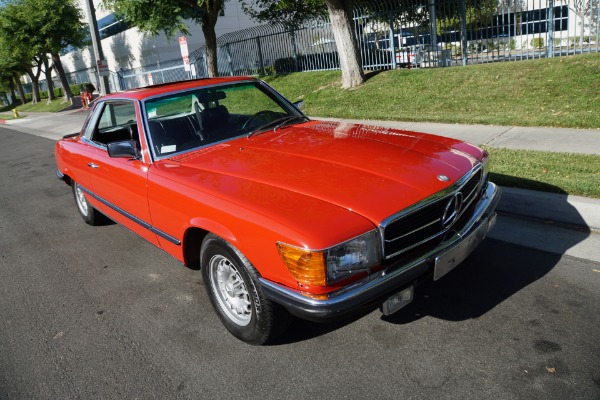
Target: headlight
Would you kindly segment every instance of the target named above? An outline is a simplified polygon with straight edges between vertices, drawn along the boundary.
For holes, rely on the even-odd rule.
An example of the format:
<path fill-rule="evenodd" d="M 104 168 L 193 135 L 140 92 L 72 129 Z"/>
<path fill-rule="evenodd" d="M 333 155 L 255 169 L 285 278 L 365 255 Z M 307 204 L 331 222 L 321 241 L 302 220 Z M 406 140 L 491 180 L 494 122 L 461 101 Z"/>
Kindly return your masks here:
<path fill-rule="evenodd" d="M 381 263 L 381 248 L 378 230 L 374 230 L 358 237 L 325 250 L 315 250 L 305 249 L 279 242 L 277 246 L 280 255 L 289 271 L 300 284 L 307 285 L 325 286 L 350 277 L 358 272 L 364 271 L 368 272 L 370 268 Z"/>

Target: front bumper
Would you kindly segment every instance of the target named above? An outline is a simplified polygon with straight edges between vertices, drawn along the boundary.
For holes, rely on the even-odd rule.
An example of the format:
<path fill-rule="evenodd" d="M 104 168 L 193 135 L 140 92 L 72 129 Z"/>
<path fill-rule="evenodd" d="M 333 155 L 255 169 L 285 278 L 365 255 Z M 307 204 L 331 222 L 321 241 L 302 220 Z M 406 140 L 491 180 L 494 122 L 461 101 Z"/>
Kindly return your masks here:
<path fill-rule="evenodd" d="M 261 287 L 267 298 L 283 306 L 294 315 L 308 320 L 319 321 L 334 319 L 364 308 L 381 304 L 390 296 L 412 284 L 420 277 L 433 271 L 436 258 L 460 246 L 466 240 L 472 240 L 473 235 L 487 234 L 494 224 L 496 215 L 495 210 L 501 195 L 501 190 L 494 183 L 488 183 L 485 196 L 477 205 L 473 214 L 462 230 L 458 232 L 431 251 L 417 259 L 403 266 L 384 269 L 348 286 L 328 294 L 328 298 L 323 300 L 310 297 L 306 294 L 260 277 Z"/>

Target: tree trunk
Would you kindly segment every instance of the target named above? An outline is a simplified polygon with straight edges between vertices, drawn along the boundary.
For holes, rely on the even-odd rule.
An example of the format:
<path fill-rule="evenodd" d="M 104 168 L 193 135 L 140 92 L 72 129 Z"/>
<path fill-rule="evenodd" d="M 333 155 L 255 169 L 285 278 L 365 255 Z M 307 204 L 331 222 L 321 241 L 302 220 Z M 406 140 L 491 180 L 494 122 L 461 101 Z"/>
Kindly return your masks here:
<path fill-rule="evenodd" d="M 19 74 L 16 73 L 16 71 L 13 75 L 14 80 L 17 86 L 21 103 L 21 105 L 24 105 L 26 101 L 25 98 L 25 93 L 23 87 L 21 83 Z"/>
<path fill-rule="evenodd" d="M 13 77 L 9 78 L 9 85 L 10 95 L 11 105 L 15 103 L 16 98 L 15 93 L 15 85 Z"/>
<path fill-rule="evenodd" d="M 218 77 L 217 40 L 215 28 L 219 13 L 223 5 L 223 1 L 217 0 L 219 1 L 211 1 L 207 2 L 205 11 L 202 16 L 201 21 L 201 25 L 207 48 L 206 54 L 207 62 L 207 73 L 210 78 Z"/>
<path fill-rule="evenodd" d="M 36 74 L 33 73 L 33 69 L 29 66 L 26 70 L 27 75 L 30 77 L 32 85 L 32 103 L 34 104 L 39 102 L 40 101 L 39 78 L 41 72 L 41 68 L 38 68 Z"/>
<path fill-rule="evenodd" d="M 44 57 L 43 61 L 44 67 L 44 72 L 48 89 L 48 103 L 56 99 L 55 98 L 54 91 L 54 87 L 52 79 L 52 68 L 53 67 L 49 66 L 49 61 L 47 57 Z"/>
<path fill-rule="evenodd" d="M 352 0 L 326 0 L 326 4 L 328 9 L 340 61 L 340 65 L 342 72 L 342 88 L 351 88 L 356 87 L 364 82 L 364 74 L 362 68 L 360 55 L 356 38 L 354 34 L 352 19 Z"/>
<path fill-rule="evenodd" d="M 583 50 L 584 37 L 585 31 L 585 27 L 584 23 L 585 19 L 585 11 L 582 11 L 581 14 L 581 23 L 580 21 L 581 28 L 580 37 L 580 41 L 579 46 L 580 44 L 580 49 Z"/>
<path fill-rule="evenodd" d="M 70 87 L 65 74 L 60 57 L 59 53 L 51 53 L 52 58 L 54 65 L 55 70 L 56 70 L 60 80 L 63 90 L 64 100 L 72 102 L 73 95 L 71 92 Z"/>

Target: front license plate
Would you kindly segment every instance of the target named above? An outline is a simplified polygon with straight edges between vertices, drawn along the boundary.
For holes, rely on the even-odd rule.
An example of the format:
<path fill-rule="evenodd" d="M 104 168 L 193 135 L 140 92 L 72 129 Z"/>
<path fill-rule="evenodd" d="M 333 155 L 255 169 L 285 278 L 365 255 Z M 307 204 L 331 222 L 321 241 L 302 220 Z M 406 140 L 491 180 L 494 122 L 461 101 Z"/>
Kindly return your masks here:
<path fill-rule="evenodd" d="M 478 245 L 483 241 L 486 236 L 487 230 L 487 225 L 486 222 L 468 236 L 457 246 L 451 249 L 445 253 L 435 258 L 434 280 L 438 280 L 453 269 L 471 254 Z"/>

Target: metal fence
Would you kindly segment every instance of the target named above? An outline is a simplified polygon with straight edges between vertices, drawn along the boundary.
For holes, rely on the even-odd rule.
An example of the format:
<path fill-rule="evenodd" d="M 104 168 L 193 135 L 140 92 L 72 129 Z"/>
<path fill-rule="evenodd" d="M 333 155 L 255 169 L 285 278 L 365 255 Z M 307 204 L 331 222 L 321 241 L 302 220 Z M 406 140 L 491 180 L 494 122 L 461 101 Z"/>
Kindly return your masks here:
<path fill-rule="evenodd" d="M 380 0 L 364 3 L 354 9 L 354 30 L 359 45 L 363 67 L 367 69 L 385 69 L 401 67 L 445 67 L 497 61 L 511 61 L 597 52 L 599 48 L 600 0 L 449 0 L 409 1 Z M 261 75 L 299 71 L 339 69 L 339 59 L 331 26 L 327 21 L 316 20 L 297 29 L 289 30 L 281 25 L 265 25 L 227 34 L 218 38 L 218 67 L 221 75 Z M 189 55 L 199 76 L 206 76 L 205 48 L 201 48 Z"/>
<path fill-rule="evenodd" d="M 100 83 L 97 69 L 92 67 L 93 68 L 89 68 L 66 73 L 67 82 L 71 85 L 75 84 L 90 83 L 96 88 L 100 88 Z M 111 91 L 115 91 L 122 90 L 118 78 L 118 74 L 110 71 L 109 80 L 109 87 Z M 39 81 L 39 87 L 40 91 L 48 91 L 48 83 L 44 78 Z M 32 93 L 32 82 L 23 84 L 23 88 L 26 94 Z M 52 81 L 54 89 L 62 86 L 58 77 L 53 77 Z M 78 95 L 78 93 L 73 93 L 74 95 Z"/>
<path fill-rule="evenodd" d="M 600 47 L 600 0 L 372 0 L 356 7 L 353 16 L 354 30 L 359 46 L 363 67 L 367 70 L 402 68 L 414 68 L 445 67 L 501 61 L 512 61 L 598 52 Z M 221 75 L 265 75 L 304 71 L 340 69 L 339 57 L 330 23 L 325 20 L 317 19 L 296 29 L 288 29 L 278 24 L 263 25 L 222 35 L 217 40 L 218 69 Z M 143 86 L 207 76 L 206 51 L 204 46 L 190 54 L 191 70 L 187 72 L 181 59 L 147 65 L 134 69 L 111 72 L 109 83 L 111 91 L 123 90 Z M 95 68 L 67 73 L 70 84 L 90 82 L 99 87 L 98 75 Z"/>
<path fill-rule="evenodd" d="M 184 69 L 183 61 L 180 59 L 159 63 L 153 64 L 129 70 L 121 70 L 116 73 L 121 90 L 129 89 L 144 86 L 150 85 L 190 79 L 194 76 Z"/>

